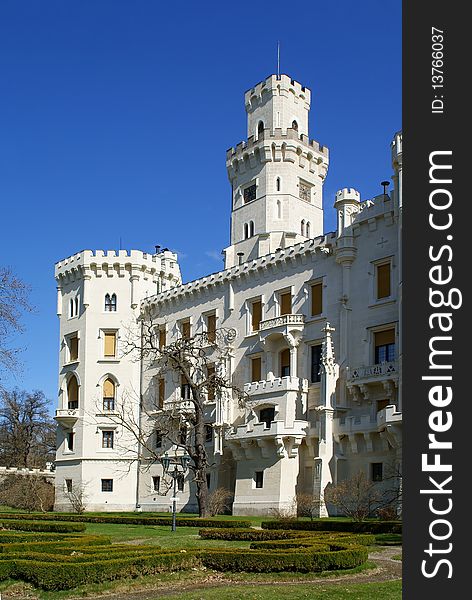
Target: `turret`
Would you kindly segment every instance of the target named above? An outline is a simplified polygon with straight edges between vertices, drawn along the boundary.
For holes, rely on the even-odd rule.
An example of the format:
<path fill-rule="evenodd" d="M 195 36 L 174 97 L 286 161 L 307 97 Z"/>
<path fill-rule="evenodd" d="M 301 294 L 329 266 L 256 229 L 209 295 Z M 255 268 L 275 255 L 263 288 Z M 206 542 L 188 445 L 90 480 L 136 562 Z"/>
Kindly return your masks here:
<path fill-rule="evenodd" d="M 323 230 L 322 186 L 327 173 L 329 158 L 328 149 L 308 138 L 308 114 L 310 106 L 310 91 L 286 75 L 272 75 L 245 93 L 245 102 L 248 119 L 248 140 L 227 151 L 227 169 L 232 189 L 231 246 L 225 250 L 225 267 L 230 268 L 241 260 L 245 262 L 269 253 L 321 235 Z"/>
<path fill-rule="evenodd" d="M 360 193 L 356 190 L 352 188 L 343 188 L 336 193 L 334 207 L 337 212 L 337 236 L 339 237 L 343 235 L 345 229 L 351 226 L 355 215 L 359 212 L 360 201 L 361 201 Z"/>

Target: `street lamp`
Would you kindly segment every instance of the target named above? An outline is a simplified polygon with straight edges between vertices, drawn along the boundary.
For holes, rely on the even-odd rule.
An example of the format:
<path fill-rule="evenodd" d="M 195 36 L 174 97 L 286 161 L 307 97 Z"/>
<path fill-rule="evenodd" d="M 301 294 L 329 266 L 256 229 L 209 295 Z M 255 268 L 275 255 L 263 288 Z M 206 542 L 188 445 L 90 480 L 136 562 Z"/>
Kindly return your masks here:
<path fill-rule="evenodd" d="M 188 467 L 191 457 L 186 454 L 178 456 L 169 457 L 167 451 L 164 456 L 160 460 L 163 467 L 164 473 L 170 475 L 173 479 L 172 516 L 172 531 L 176 531 L 176 506 L 177 480 L 180 474 L 185 474 L 188 469 Z"/>

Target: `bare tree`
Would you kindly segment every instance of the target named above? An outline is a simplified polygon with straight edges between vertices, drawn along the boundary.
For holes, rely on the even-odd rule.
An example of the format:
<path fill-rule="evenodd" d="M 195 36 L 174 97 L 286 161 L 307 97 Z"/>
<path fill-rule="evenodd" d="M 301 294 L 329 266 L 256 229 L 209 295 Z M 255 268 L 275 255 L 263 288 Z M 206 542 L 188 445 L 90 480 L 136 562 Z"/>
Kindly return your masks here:
<path fill-rule="evenodd" d="M 297 515 L 302 516 L 308 517 L 312 520 L 319 515 L 320 511 L 320 507 L 323 503 L 323 500 L 318 496 L 312 493 L 297 493 L 296 497 Z"/>
<path fill-rule="evenodd" d="M 4 466 L 23 467 L 45 467 L 46 463 L 54 460 L 55 452 L 55 425 L 48 412 L 48 401 L 42 391 L 28 392 L 16 389 L 9 391 L 2 389 L 0 393 L 0 464 Z"/>
<path fill-rule="evenodd" d="M 87 495 L 86 491 L 87 485 L 86 483 L 77 484 L 77 483 L 74 484 L 71 479 L 69 485 L 63 492 L 64 496 L 70 504 L 74 512 L 78 514 L 82 514 L 86 511 Z"/>
<path fill-rule="evenodd" d="M 22 474 L 10 474 L 0 479 L 0 503 L 10 507 L 30 511 L 39 511 L 46 512 L 52 510 L 54 505 L 54 485 L 42 476 L 38 475 Z"/>
<path fill-rule="evenodd" d="M 379 486 L 374 482 L 369 480 L 363 472 L 360 471 L 351 478 L 330 486 L 325 491 L 324 496 L 325 500 L 337 508 L 346 516 L 350 517 L 356 521 L 362 521 L 373 514 L 376 508 L 378 508 L 381 497 Z"/>
<path fill-rule="evenodd" d="M 21 315 L 25 311 L 32 311 L 27 298 L 28 288 L 21 280 L 14 276 L 11 270 L 0 266 L 0 373 L 2 369 L 13 370 L 18 367 L 18 357 L 19 349 L 11 347 L 12 341 L 12 337 L 23 330 L 20 320 Z"/>
<path fill-rule="evenodd" d="M 220 514 L 224 513 L 229 510 L 233 498 L 233 494 L 227 489 L 223 487 L 219 487 L 212 491 L 208 496 L 208 512 L 210 516 L 216 516 Z"/>
<path fill-rule="evenodd" d="M 209 463 L 205 443 L 208 425 L 205 421 L 205 408 L 214 401 L 221 406 L 235 397 L 242 403 L 245 397 L 244 392 L 231 382 L 227 363 L 232 343 L 236 335 L 235 330 L 222 328 L 189 336 L 185 335 L 168 344 L 162 344 L 157 326 L 151 319 L 143 319 L 139 335 L 131 329 L 128 333 L 125 354 L 134 354 L 137 360 L 141 360 L 143 369 L 152 374 L 154 380 L 167 376 L 173 379 L 175 389 L 171 401 L 164 402 L 158 387 L 151 385 L 140 400 L 140 410 L 138 414 L 132 401 L 123 402 L 109 418 L 132 435 L 137 443 L 140 462 L 150 465 L 161 460 L 163 453 L 162 448 L 156 448 L 155 436 L 159 435 L 162 441 L 162 447 L 169 446 L 188 454 L 191 460 L 189 466 L 195 484 L 199 515 L 203 517 L 208 516 L 208 497 L 207 474 Z M 172 483 L 164 481 L 160 494 L 166 494 Z"/>

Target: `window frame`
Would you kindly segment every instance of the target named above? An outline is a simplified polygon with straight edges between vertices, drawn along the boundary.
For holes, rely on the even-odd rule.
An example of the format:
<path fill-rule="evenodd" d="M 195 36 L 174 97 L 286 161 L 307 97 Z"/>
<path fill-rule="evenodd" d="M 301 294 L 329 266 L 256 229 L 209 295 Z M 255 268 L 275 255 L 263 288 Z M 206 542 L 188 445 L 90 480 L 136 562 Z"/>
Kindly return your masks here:
<path fill-rule="evenodd" d="M 371 358 L 372 362 L 370 364 L 376 365 L 380 365 L 384 363 L 393 362 L 397 360 L 397 327 L 396 323 L 386 325 L 372 329 L 371 330 L 372 341 L 371 354 Z M 378 352 L 378 348 L 384 347 L 386 346 L 393 346 L 393 352 L 394 354 L 393 359 L 384 361 L 377 362 Z M 376 335 L 389 331 L 393 331 L 393 336 L 394 342 L 389 344 L 376 345 Z M 387 349 L 387 353 L 389 352 Z"/>
<path fill-rule="evenodd" d="M 253 481 L 253 489 L 263 489 L 264 485 L 264 471 L 263 469 L 259 469 L 255 471 L 254 470 Z"/>
<path fill-rule="evenodd" d="M 101 481 L 101 492 L 104 493 L 113 493 L 114 481 L 112 478 L 102 478 Z M 105 489 L 106 485 L 110 485 L 109 486 L 110 489 Z"/>
<path fill-rule="evenodd" d="M 104 312 L 106 313 L 113 312 L 117 312 L 117 295 L 114 291 L 112 294 L 108 293 L 105 294 L 104 301 Z"/>
<path fill-rule="evenodd" d="M 102 345 L 102 360 L 118 360 L 118 339 L 119 341 L 118 329 L 101 329 Z M 107 336 L 111 335 L 115 336 L 114 337 L 114 354 L 110 355 L 106 354 L 106 342 Z"/>
<path fill-rule="evenodd" d="M 294 300 L 293 287 L 291 286 L 281 290 L 276 291 L 277 307 L 277 316 L 283 316 L 293 314 L 293 298 Z M 290 312 L 282 312 L 283 308 L 283 302 L 282 297 L 290 295 Z"/>
<path fill-rule="evenodd" d="M 115 429 L 101 429 L 101 450 L 115 450 Z M 111 439 L 111 445 L 109 444 Z"/>
<path fill-rule="evenodd" d="M 313 379 L 313 369 L 314 365 L 313 358 L 313 348 L 319 348 L 319 366 L 321 370 L 322 346 L 322 341 L 320 340 L 309 344 L 310 351 L 309 362 L 309 377 L 310 385 L 315 385 L 321 383 L 321 374 L 319 373 L 316 380 Z"/>
<path fill-rule="evenodd" d="M 383 472 L 383 463 L 381 462 L 371 462 L 370 465 L 370 473 L 371 477 L 370 478 L 372 482 L 378 483 L 384 481 Z"/>
<path fill-rule="evenodd" d="M 309 294 L 310 302 L 309 306 L 310 310 L 310 319 L 318 319 L 323 317 L 324 311 L 324 283 L 323 278 L 318 278 L 320 279 L 315 279 L 309 282 Z M 320 291 L 320 305 L 321 311 L 317 313 L 314 313 L 314 301 L 313 288 L 319 287 Z"/>

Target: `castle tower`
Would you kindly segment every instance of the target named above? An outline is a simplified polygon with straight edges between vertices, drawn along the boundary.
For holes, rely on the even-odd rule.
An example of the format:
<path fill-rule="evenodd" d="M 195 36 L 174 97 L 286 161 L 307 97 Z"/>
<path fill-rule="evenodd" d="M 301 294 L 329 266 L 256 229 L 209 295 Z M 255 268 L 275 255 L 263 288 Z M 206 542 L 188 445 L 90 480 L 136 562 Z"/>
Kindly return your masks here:
<path fill-rule="evenodd" d="M 55 417 L 57 424 L 56 485 L 56 510 L 71 511 L 70 492 L 83 493 L 87 510 L 107 510 L 110 503 L 114 510 L 133 510 L 136 505 L 137 473 L 136 467 L 137 445 L 134 436 L 117 425 L 113 414 L 125 407 L 138 423 L 141 374 L 141 364 L 135 355 L 126 353 L 127 341 L 131 335 L 140 335 L 137 323 L 142 299 L 182 283 L 176 254 L 166 251 L 152 255 L 137 251 L 95 251 L 85 250 L 57 263 L 55 269 L 57 288 L 57 311 L 60 321 L 59 379 L 59 399 Z"/>
<path fill-rule="evenodd" d="M 329 160 L 328 149 L 308 138 L 308 118 L 311 96 L 310 90 L 286 75 L 272 75 L 245 93 L 245 105 L 247 114 L 248 140 L 227 151 L 227 170 L 232 189 L 231 244 L 225 251 L 225 269 L 244 262 L 322 234 L 323 224 L 322 188 L 327 172 Z"/>

